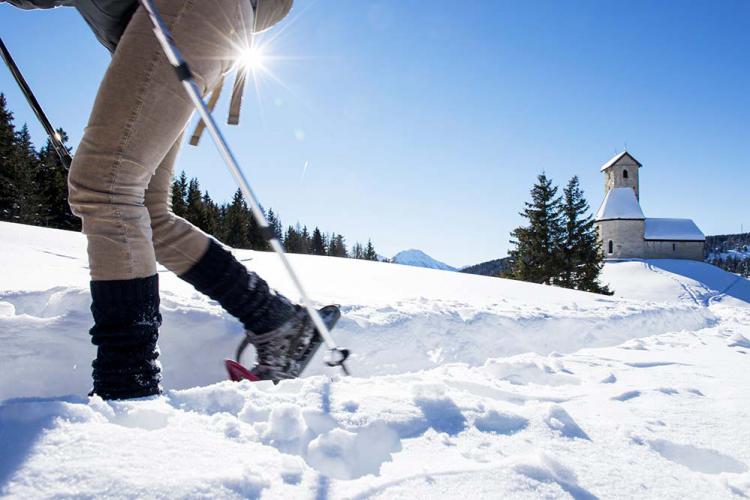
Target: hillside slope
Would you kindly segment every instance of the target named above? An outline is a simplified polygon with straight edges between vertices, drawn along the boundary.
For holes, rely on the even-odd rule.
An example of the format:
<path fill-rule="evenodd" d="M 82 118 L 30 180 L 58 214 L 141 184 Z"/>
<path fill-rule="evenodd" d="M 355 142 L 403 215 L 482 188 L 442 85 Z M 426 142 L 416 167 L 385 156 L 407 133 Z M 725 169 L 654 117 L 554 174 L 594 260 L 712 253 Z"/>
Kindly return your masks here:
<path fill-rule="evenodd" d="M 342 378 L 317 361 L 303 379 L 276 384 L 222 382 L 221 358 L 231 353 L 241 333 L 239 324 L 168 272 L 161 272 L 164 322 L 161 345 L 167 391 L 163 397 L 114 403 L 86 397 L 92 352 L 86 331 L 90 324 L 85 245 L 81 235 L 0 223 L 0 251 L 6 264 L 0 284 L 0 496 L 19 498 L 62 496 L 88 497 L 349 498 L 733 498 L 750 495 L 750 441 L 737 437 L 750 434 L 750 339 L 750 304 L 743 299 L 745 282 L 726 285 L 711 269 L 700 268 L 705 284 L 666 263 L 624 262 L 606 268 L 618 296 L 608 297 L 499 279 L 368 262 L 307 256 L 291 256 L 316 300 L 342 304 L 344 316 L 335 338 L 353 349 L 353 377 Z M 291 295 L 290 285 L 274 255 L 239 251 L 238 255 L 282 291 Z"/>

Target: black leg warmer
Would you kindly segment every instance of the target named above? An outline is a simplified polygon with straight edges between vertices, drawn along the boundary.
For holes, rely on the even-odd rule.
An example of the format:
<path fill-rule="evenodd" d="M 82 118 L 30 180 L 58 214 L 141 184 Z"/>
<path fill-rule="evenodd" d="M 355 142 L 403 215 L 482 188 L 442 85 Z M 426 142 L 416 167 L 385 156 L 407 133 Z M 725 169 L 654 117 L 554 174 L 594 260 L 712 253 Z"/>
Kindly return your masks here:
<path fill-rule="evenodd" d="M 95 325 L 90 331 L 93 344 L 97 346 L 97 357 L 93 364 L 93 392 L 105 399 L 125 399 L 160 394 L 161 369 L 157 359 L 159 355 L 156 345 L 161 318 L 159 306 L 158 274 L 150 277 L 127 280 L 91 281 L 92 307 Z"/>
<path fill-rule="evenodd" d="M 224 309 L 242 322 L 246 329 L 256 334 L 262 334 L 277 328 L 295 313 L 295 308 L 285 297 L 270 290 L 268 284 L 255 273 L 249 272 L 243 264 L 236 260 L 234 256 L 212 239 L 206 254 L 188 271 L 179 277 L 191 284 L 200 292 L 217 301 Z"/>

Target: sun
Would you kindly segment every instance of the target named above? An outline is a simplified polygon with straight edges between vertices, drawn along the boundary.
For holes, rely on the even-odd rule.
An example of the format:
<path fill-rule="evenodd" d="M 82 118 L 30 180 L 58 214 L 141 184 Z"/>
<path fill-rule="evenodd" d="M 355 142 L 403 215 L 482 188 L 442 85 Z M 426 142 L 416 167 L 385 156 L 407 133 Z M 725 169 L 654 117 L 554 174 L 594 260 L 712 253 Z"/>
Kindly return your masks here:
<path fill-rule="evenodd" d="M 246 68 L 253 71 L 260 70 L 264 68 L 265 57 L 262 49 L 257 46 L 247 48 L 243 49 L 241 56 L 241 62 Z"/>

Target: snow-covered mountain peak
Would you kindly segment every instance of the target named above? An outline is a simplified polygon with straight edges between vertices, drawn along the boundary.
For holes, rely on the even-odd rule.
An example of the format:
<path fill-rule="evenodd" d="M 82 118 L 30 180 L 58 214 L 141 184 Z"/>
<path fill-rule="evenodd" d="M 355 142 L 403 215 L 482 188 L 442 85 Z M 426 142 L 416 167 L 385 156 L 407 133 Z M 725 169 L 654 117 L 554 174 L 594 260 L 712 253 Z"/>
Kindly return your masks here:
<path fill-rule="evenodd" d="M 439 261 L 431 257 L 422 251 L 417 249 L 410 249 L 399 252 L 392 258 L 392 262 L 404 265 L 434 269 L 453 271 L 457 270 L 454 267 Z"/>

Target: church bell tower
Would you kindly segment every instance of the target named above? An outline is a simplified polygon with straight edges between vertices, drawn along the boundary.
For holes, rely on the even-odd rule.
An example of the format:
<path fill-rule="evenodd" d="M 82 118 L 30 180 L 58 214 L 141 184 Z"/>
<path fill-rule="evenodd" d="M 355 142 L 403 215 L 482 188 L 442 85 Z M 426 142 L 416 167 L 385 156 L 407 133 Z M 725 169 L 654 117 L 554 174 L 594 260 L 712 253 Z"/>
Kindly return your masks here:
<path fill-rule="evenodd" d="M 610 189 L 628 187 L 633 189 L 638 200 L 639 200 L 639 170 L 642 165 L 631 155 L 626 150 L 611 159 L 601 167 L 601 171 L 605 174 L 605 195 Z"/>

